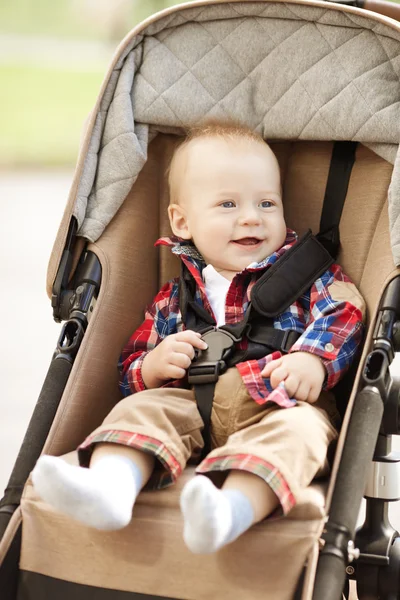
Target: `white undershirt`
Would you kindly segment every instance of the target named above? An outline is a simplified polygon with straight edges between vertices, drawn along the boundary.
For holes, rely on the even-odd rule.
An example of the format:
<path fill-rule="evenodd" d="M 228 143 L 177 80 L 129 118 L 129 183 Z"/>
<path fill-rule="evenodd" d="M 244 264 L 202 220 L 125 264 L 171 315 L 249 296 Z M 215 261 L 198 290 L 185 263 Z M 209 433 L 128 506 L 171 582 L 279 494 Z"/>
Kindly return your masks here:
<path fill-rule="evenodd" d="M 217 326 L 221 326 L 225 324 L 225 310 L 226 296 L 230 286 L 231 281 L 222 276 L 210 263 L 203 269 L 202 274 L 205 285 L 207 296 L 217 321 Z"/>

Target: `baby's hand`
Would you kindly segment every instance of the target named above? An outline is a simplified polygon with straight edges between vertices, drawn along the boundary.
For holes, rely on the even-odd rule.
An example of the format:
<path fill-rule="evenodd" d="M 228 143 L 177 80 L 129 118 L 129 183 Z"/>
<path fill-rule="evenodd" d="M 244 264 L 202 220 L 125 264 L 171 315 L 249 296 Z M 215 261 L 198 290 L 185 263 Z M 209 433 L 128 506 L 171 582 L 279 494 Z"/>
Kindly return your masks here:
<path fill-rule="evenodd" d="M 264 377 L 270 377 L 271 384 L 274 389 L 283 381 L 287 392 L 289 396 L 297 400 L 312 403 L 316 402 L 320 394 L 326 373 L 324 366 L 321 360 L 318 356 L 305 352 L 296 352 L 284 356 L 267 364 L 260 374 Z"/>
<path fill-rule="evenodd" d="M 142 376 L 145 386 L 150 389 L 158 387 L 170 379 L 181 379 L 183 378 L 195 355 L 194 347 L 204 351 L 208 345 L 201 338 L 201 334 L 191 330 L 188 330 L 167 336 L 161 343 L 145 356 L 142 366 Z"/>

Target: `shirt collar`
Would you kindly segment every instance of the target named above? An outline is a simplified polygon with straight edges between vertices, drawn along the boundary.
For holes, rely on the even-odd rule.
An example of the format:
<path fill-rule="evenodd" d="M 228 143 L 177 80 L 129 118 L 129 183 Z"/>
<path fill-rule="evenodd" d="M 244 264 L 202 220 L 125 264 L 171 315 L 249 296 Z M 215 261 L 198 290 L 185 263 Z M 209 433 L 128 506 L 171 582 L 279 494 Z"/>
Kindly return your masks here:
<path fill-rule="evenodd" d="M 185 240 L 176 236 L 159 238 L 155 244 L 155 246 L 162 246 L 160 245 L 171 247 L 172 254 L 179 255 L 186 262 L 185 258 L 194 264 L 199 269 L 200 273 L 206 264 L 201 254 L 191 240 Z M 253 272 L 259 270 L 264 269 L 268 266 L 273 264 L 297 241 L 298 237 L 295 231 L 287 228 L 287 234 L 283 246 L 273 253 L 265 258 L 260 263 L 253 263 L 243 271 Z"/>
<path fill-rule="evenodd" d="M 163 237 L 158 239 L 154 245 L 158 246 L 162 245 L 170 247 L 173 254 L 180 255 L 184 255 L 197 261 L 205 262 L 202 256 L 195 246 L 191 240 L 185 240 L 176 236 L 172 236 L 170 237 Z"/>

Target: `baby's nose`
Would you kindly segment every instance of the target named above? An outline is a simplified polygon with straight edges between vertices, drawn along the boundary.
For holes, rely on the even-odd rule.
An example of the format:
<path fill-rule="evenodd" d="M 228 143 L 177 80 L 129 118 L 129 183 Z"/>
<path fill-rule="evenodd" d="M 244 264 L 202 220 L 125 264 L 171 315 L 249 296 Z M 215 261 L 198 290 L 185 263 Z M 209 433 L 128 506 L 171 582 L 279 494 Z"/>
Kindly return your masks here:
<path fill-rule="evenodd" d="M 243 212 L 239 217 L 240 222 L 243 224 L 252 224 L 260 222 L 260 216 L 257 210 L 251 209 Z"/>

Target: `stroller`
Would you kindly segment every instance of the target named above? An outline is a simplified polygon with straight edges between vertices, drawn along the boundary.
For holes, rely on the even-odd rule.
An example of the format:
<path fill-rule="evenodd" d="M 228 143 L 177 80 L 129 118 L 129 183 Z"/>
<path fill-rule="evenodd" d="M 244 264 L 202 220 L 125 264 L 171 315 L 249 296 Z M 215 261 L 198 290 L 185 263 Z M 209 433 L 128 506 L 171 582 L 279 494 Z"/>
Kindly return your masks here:
<path fill-rule="evenodd" d="M 167 9 L 136 27 L 119 46 L 87 126 L 66 210 L 55 242 L 48 269 L 48 291 L 56 321 L 65 321 L 50 368 L 0 507 L 0 600 L 95 599 L 104 600 L 174 599 L 197 600 L 336 600 L 349 594 L 349 580 L 356 579 L 358 599 L 393 600 L 400 597 L 400 537 L 388 521 L 388 502 L 400 499 L 396 456 L 391 451 L 391 436 L 400 432 L 399 403 L 400 380 L 391 376 L 389 367 L 400 344 L 400 166 L 397 149 L 400 138 L 400 29 L 397 6 L 376 0 L 366 7 L 388 16 L 355 7 L 312 0 L 266 1 L 204 0 Z M 194 556 L 183 546 L 178 498 L 183 485 L 194 472 L 190 466 L 175 486 L 158 492 L 143 491 L 137 500 L 133 522 L 121 531 L 103 532 L 87 528 L 56 512 L 35 495 L 29 476 L 41 451 L 75 461 L 75 448 L 101 421 L 119 399 L 116 363 L 129 334 L 141 322 L 143 309 L 163 283 L 177 274 L 178 259 L 153 247 L 154 240 L 170 233 L 167 219 L 168 191 L 165 174 L 172 153 L 185 127 L 209 118 L 239 120 L 261 133 L 277 155 L 281 168 L 286 222 L 301 235 L 309 228 L 320 233 L 363 295 L 367 305 L 367 333 L 358 366 L 335 391 L 344 416 L 329 481 L 316 479 L 287 517 L 261 522 L 216 555 Z M 366 521 L 356 533 L 357 518 L 363 494 L 366 498 Z"/>

